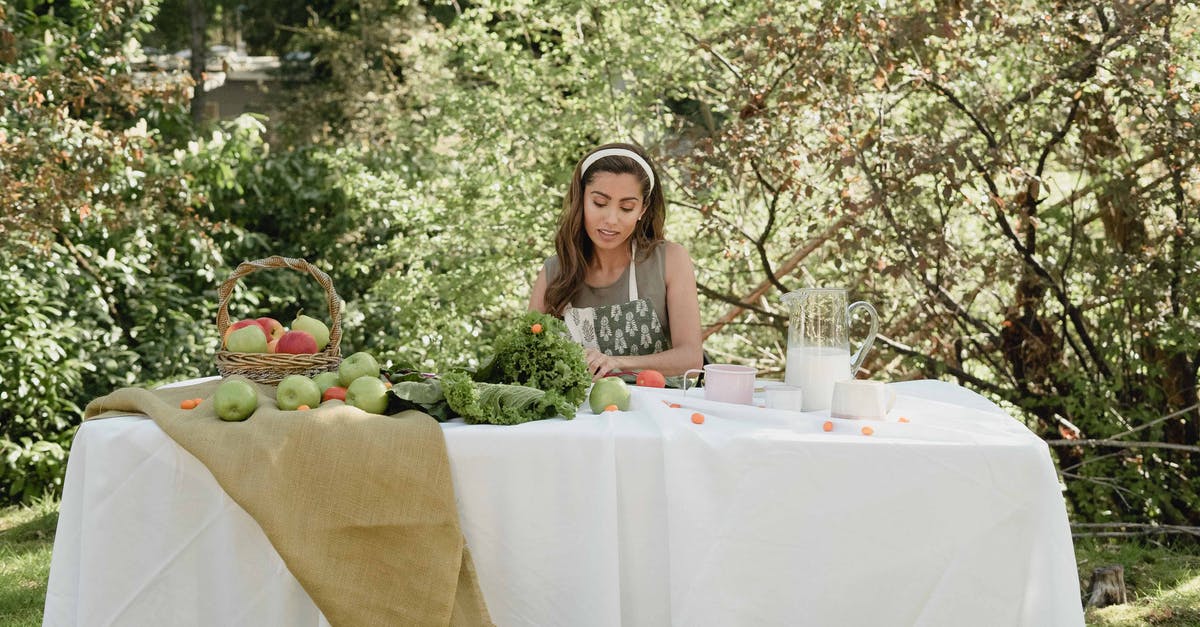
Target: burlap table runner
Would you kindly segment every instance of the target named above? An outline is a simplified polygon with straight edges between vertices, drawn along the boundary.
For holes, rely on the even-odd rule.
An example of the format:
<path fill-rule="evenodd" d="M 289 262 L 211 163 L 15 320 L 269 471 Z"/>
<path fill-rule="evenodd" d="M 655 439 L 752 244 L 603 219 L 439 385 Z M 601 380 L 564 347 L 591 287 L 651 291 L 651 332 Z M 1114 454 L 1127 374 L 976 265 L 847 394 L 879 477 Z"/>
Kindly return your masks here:
<path fill-rule="evenodd" d="M 459 525 L 444 438 L 439 423 L 424 413 L 408 411 L 389 418 L 370 414 L 349 406 L 321 407 L 309 411 L 285 412 L 276 407 L 273 387 L 256 383 L 260 408 L 245 422 L 229 423 L 217 419 L 211 398 L 219 380 L 188 386 L 154 390 L 124 388 L 90 402 L 85 411 L 85 420 L 139 412 L 152 418 L 172 439 L 204 463 L 225 491 L 256 520 L 293 574 L 333 626 L 492 626 Z M 179 408 L 181 400 L 200 397 L 206 401 L 192 411 Z"/>

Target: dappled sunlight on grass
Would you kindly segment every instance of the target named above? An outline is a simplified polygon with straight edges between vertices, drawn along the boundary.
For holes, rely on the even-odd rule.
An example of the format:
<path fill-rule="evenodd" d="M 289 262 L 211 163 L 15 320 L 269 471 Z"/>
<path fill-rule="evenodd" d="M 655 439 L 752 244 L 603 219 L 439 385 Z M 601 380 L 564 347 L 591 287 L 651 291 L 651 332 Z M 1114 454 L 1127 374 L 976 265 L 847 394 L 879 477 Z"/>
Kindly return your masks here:
<path fill-rule="evenodd" d="M 57 503 L 45 502 L 29 507 L 12 507 L 0 509 L 0 625 L 7 627 L 41 625 L 55 529 L 58 517 Z"/>

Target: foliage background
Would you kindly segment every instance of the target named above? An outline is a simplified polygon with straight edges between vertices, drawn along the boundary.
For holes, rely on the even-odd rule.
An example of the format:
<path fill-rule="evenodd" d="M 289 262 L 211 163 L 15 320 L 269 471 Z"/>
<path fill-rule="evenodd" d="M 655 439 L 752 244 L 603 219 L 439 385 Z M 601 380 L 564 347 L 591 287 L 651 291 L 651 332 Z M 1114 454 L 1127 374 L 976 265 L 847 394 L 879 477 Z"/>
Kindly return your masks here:
<path fill-rule="evenodd" d="M 311 12 L 272 2 L 239 17 L 250 41 L 265 52 L 310 51 L 313 79 L 289 91 L 280 114 L 194 124 L 188 114 L 188 83 L 152 79 L 136 61 L 141 44 L 166 45 L 183 37 L 162 25 L 186 22 L 187 2 L 80 1 L 0 3 L 0 282 L 0 494 L 14 502 L 57 491 L 81 405 L 115 387 L 214 374 L 216 288 L 240 261 L 278 254 L 303 257 L 327 269 L 345 303 L 343 353 L 361 349 L 435 369 L 471 363 L 504 323 L 524 310 L 533 276 L 547 254 L 567 177 L 581 153 L 606 140 L 636 141 L 658 159 L 670 201 L 667 236 L 688 246 L 696 263 L 709 353 L 781 376 L 786 346 L 785 292 L 807 285 L 844 285 L 879 308 L 883 331 L 860 375 L 886 380 L 939 377 L 954 379 L 1003 405 L 1054 445 L 1075 521 L 1200 524 L 1195 480 L 1200 323 L 1197 318 L 1200 71 L 1200 11 L 1193 2 L 727 2 L 712 0 L 603 4 L 578 0 L 315 3 Z M 323 311 L 323 294 L 299 274 L 258 273 L 243 281 L 230 314 L 279 317 Z M 216 1 L 209 7 L 218 25 L 231 9 Z"/>

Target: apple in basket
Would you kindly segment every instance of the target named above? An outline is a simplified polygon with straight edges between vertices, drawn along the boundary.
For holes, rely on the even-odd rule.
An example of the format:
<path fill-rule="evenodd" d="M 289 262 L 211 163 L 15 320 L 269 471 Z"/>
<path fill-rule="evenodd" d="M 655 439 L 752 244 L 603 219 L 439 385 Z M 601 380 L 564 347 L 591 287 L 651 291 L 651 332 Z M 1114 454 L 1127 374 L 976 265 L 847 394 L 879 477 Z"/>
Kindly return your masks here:
<path fill-rule="evenodd" d="M 291 328 L 309 333 L 316 341 L 318 350 L 323 350 L 329 342 L 330 330 L 324 323 L 317 319 L 306 315 L 300 315 L 295 318 L 292 324 Z"/>
<path fill-rule="evenodd" d="M 264 353 L 268 352 L 267 338 L 261 327 L 251 321 L 250 325 L 244 326 L 228 334 L 226 341 L 226 349 L 233 352 L 244 353 Z"/>
<path fill-rule="evenodd" d="M 276 403 L 280 410 L 294 410 L 303 405 L 310 408 L 318 406 L 322 399 L 322 395 L 316 383 L 306 376 L 298 374 L 286 376 L 278 385 L 276 392 Z"/>
<path fill-rule="evenodd" d="M 259 329 L 263 332 L 265 338 L 269 334 L 255 319 L 248 319 L 234 322 L 228 327 L 223 338 L 223 343 L 227 348 L 229 344 L 229 339 L 234 332 L 247 327 L 251 327 Z M 248 352 L 246 351 L 239 351 L 232 349 L 227 349 L 236 352 Z"/>
<path fill-rule="evenodd" d="M 295 330 L 285 332 L 279 339 L 275 348 L 275 353 L 306 354 L 314 354 L 318 352 L 318 346 L 316 340 L 307 332 Z"/>
<path fill-rule="evenodd" d="M 284 334 L 286 330 L 281 323 L 274 319 L 269 317 L 260 317 L 255 320 L 261 326 L 268 337 L 268 342 L 279 339 Z"/>

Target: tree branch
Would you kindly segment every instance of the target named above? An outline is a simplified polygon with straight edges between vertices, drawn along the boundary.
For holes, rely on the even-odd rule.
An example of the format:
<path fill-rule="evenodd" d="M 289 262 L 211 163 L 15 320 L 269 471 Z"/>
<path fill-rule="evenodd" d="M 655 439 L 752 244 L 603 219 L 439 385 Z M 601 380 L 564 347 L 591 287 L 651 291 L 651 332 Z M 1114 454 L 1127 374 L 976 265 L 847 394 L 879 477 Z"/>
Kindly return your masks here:
<path fill-rule="evenodd" d="M 1200 446 L 1188 445 L 1163 442 L 1150 442 L 1128 441 L 1105 439 L 1063 439 L 1059 440 L 1046 440 L 1047 445 L 1057 447 L 1073 447 L 1078 446 L 1116 448 L 1154 448 L 1192 452 L 1200 452 Z"/>
<path fill-rule="evenodd" d="M 709 298 L 730 304 L 742 310 L 750 310 L 773 319 L 779 318 L 780 316 L 755 305 L 751 302 L 742 301 L 722 293 L 717 292 L 703 283 L 697 282 L 697 288 L 699 292 Z"/>
<path fill-rule="evenodd" d="M 1054 146 L 1061 142 L 1065 137 L 1069 130 L 1077 114 L 1081 102 L 1079 98 L 1074 98 L 1072 102 L 1071 108 L 1063 125 L 1051 138 L 1044 148 L 1039 158 L 1037 167 L 1035 171 L 1035 176 L 1040 178 L 1044 170 L 1045 163 Z M 1033 203 L 1036 200 L 1030 197 L 1027 202 Z"/>
<path fill-rule="evenodd" d="M 1016 404 L 1020 406 L 1021 397 L 1014 398 L 1011 390 L 1003 388 L 991 382 L 983 380 L 968 373 L 961 369 L 929 356 L 906 345 L 900 343 L 882 334 L 877 334 L 876 339 L 882 342 L 894 351 L 907 356 L 915 358 L 927 366 L 944 370 L 962 381 L 970 383 L 980 389 L 985 390 Z"/>
<path fill-rule="evenodd" d="M 1105 37 L 1082 57 L 1050 78 L 1028 89 L 1010 100 L 1002 110 L 1007 110 L 1036 98 L 1058 81 L 1063 79 L 1076 80 L 1087 77 L 1091 68 L 1104 56 L 1138 34 L 1138 30 L 1127 31 L 1136 19 L 1123 20 L 1121 28 L 1103 31 Z M 1166 3 L 1156 6 L 1158 0 L 1146 0 L 1134 13 L 1146 12 L 1143 21 L 1149 23 L 1171 8 L 1172 3 Z"/>
<path fill-rule="evenodd" d="M 775 275 L 766 249 L 766 241 L 772 232 L 777 213 L 777 205 L 781 194 L 776 187 L 770 184 L 762 174 L 756 161 L 752 160 L 751 166 L 758 181 L 771 195 L 770 200 L 767 204 L 767 221 L 763 228 L 760 237 L 753 240 L 759 256 L 761 266 L 771 283 L 782 293 L 789 291 Z"/>
<path fill-rule="evenodd" d="M 1006 238 L 1008 238 L 1027 266 L 1043 279 L 1067 314 L 1075 330 L 1093 362 L 1106 378 L 1111 378 L 1112 374 L 1090 335 L 1080 309 L 1070 300 L 1064 289 L 1036 259 L 1033 255 L 1033 251 L 1022 244 L 1003 213 L 1003 201 L 993 179 L 976 156 L 967 151 L 967 155 L 987 185 L 992 197 L 996 220 Z"/>
<path fill-rule="evenodd" d="M 925 78 L 924 82 L 928 84 L 935 90 L 942 94 L 952 105 L 966 115 L 972 121 L 975 126 L 984 136 L 990 149 L 996 149 L 998 145 L 994 134 L 981 119 L 962 102 L 957 96 L 935 81 Z"/>
<path fill-rule="evenodd" d="M 852 205 L 851 209 L 820 234 L 807 242 L 800 248 L 795 251 L 792 256 L 777 268 L 774 275 L 776 279 L 787 275 L 803 260 L 856 218 L 871 205 Z M 706 339 L 739 316 L 747 307 L 737 304 L 716 322 L 704 330 L 703 338 Z M 764 295 L 774 284 L 770 279 L 761 283 L 746 296 L 740 299 L 740 303 L 747 303 L 756 301 Z"/>

